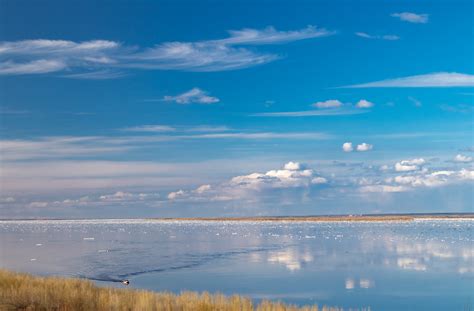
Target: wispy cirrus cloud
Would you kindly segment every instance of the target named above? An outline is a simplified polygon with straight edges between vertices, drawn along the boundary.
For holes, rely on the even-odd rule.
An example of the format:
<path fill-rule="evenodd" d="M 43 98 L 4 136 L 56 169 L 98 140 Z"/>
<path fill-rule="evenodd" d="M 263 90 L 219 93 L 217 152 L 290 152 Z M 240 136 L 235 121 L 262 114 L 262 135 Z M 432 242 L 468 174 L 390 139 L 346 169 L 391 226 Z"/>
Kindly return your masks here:
<path fill-rule="evenodd" d="M 272 112 L 256 113 L 249 116 L 262 117 L 301 117 L 324 116 L 335 116 L 348 115 L 352 115 L 363 114 L 369 111 L 355 110 L 331 109 L 333 110 L 312 110 L 298 111 L 276 112 Z"/>
<path fill-rule="evenodd" d="M 177 130 L 173 127 L 165 125 L 142 125 L 140 126 L 128 127 L 121 129 L 122 131 L 131 132 L 150 132 L 154 133 L 171 132 Z"/>
<path fill-rule="evenodd" d="M 363 32 L 356 32 L 355 35 L 366 39 L 378 39 L 391 41 L 395 41 L 400 39 L 400 37 L 396 35 L 371 35 L 367 33 Z"/>
<path fill-rule="evenodd" d="M 0 75 L 12 75 L 35 74 L 41 74 L 55 72 L 63 70 L 67 68 L 67 66 L 64 62 L 57 60 L 51 60 L 42 59 L 21 63 L 9 61 L 1 62 L 0 65 Z"/>
<path fill-rule="evenodd" d="M 193 128 L 178 130 L 172 127 L 159 125 L 145 125 L 141 126 L 128 127 L 121 130 L 126 132 L 147 133 L 152 133 L 153 135 L 95 136 L 54 136 L 26 139 L 0 140 L 0 156 L 4 162 L 9 161 L 26 160 L 87 158 L 102 155 L 117 155 L 136 150 L 150 147 L 172 141 L 217 140 L 227 139 L 232 140 L 262 140 L 285 139 L 314 140 L 323 140 L 332 138 L 331 135 L 321 132 L 257 132 L 235 131 L 205 131 Z"/>
<path fill-rule="evenodd" d="M 242 44 L 249 45 L 253 44 L 257 45 L 266 44 L 278 44 L 301 40 L 328 36 L 336 34 L 336 32 L 310 25 L 303 29 L 294 31 L 277 31 L 274 27 L 270 27 L 260 30 L 247 28 L 240 30 L 233 30 L 229 31 L 230 37 L 225 39 L 218 40 L 217 42 L 231 45 L 232 44 Z"/>
<path fill-rule="evenodd" d="M 83 79 L 104 79 L 119 78 L 125 75 L 124 71 L 133 69 L 152 70 L 175 70 L 204 72 L 234 70 L 265 64 L 280 59 L 279 55 L 262 52 L 244 47 L 250 45 L 257 45 L 280 44 L 301 40 L 333 35 L 335 32 L 311 26 L 299 30 L 279 31 L 272 27 L 268 27 L 264 29 L 246 29 L 229 31 L 229 37 L 222 39 L 191 42 L 165 42 L 146 48 L 125 45 L 119 42 L 104 40 L 95 40 L 79 42 L 64 40 L 51 40 L 43 39 L 0 42 L 0 75 L 44 74 L 48 73 L 68 71 L 64 77 Z"/>
<path fill-rule="evenodd" d="M 429 14 L 420 14 L 409 12 L 402 12 L 400 13 L 392 13 L 390 16 L 398 18 L 402 21 L 413 23 L 421 23 L 423 24 L 428 22 L 429 18 Z"/>
<path fill-rule="evenodd" d="M 474 75 L 451 72 L 441 72 L 437 73 L 433 73 L 390 79 L 371 82 L 367 83 L 344 86 L 339 88 L 376 88 L 407 87 L 405 88 L 416 87 L 474 87 Z"/>

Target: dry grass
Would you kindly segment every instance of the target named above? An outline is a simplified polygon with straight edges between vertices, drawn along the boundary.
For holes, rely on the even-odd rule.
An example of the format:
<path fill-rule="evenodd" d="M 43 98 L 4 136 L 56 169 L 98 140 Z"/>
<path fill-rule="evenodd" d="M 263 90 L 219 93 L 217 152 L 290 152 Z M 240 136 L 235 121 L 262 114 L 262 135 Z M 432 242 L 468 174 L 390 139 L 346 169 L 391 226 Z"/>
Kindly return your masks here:
<path fill-rule="evenodd" d="M 219 294 L 187 292 L 178 295 L 140 290 L 109 288 L 98 287 L 91 281 L 79 279 L 70 279 L 54 277 L 38 277 L 27 274 L 10 272 L 0 269 L 0 310 L 56 310 L 60 311 L 77 310 L 94 310 L 98 311 L 113 310 L 146 310 L 189 311 L 193 310 L 202 311 L 220 310 L 243 311 L 255 310 L 260 311 L 339 311 L 343 309 L 325 306 L 320 309 L 316 306 L 298 307 L 276 302 L 264 301 L 255 306 L 249 298 L 236 295 L 229 297 Z"/>

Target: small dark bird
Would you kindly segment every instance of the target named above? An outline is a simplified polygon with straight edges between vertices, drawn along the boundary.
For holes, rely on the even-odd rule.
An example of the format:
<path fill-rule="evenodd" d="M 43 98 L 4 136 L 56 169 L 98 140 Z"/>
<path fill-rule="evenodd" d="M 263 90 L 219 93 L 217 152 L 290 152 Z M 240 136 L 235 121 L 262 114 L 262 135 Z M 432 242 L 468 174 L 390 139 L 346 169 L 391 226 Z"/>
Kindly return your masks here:
<path fill-rule="evenodd" d="M 129 280 L 122 280 L 121 283 L 125 285 L 129 285 Z"/>

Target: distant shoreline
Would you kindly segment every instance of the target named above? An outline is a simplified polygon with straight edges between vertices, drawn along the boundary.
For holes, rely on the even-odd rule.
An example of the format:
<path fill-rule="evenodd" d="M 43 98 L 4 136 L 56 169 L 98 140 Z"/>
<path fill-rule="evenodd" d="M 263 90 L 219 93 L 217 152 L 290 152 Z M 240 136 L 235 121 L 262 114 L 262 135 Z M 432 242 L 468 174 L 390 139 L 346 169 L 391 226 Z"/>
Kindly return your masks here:
<path fill-rule="evenodd" d="M 474 220 L 474 213 L 469 213 L 467 214 L 398 214 L 376 215 L 335 215 L 313 216 L 273 216 L 251 217 L 211 217 L 189 218 L 150 218 L 150 220 L 201 221 L 233 221 L 237 222 L 244 221 L 260 221 L 264 222 L 266 221 L 273 222 L 277 221 L 296 222 L 300 221 L 313 222 L 327 222 L 332 221 L 336 222 L 343 221 L 389 221 L 411 221 L 427 219 L 443 220 L 466 219 L 470 219 Z"/>
<path fill-rule="evenodd" d="M 137 221 L 141 220 L 150 221 L 184 221 L 229 222 L 317 222 L 375 222 L 400 221 L 433 220 L 474 220 L 474 213 L 420 213 L 418 214 L 370 214 L 336 215 L 322 215 L 300 216 L 275 216 L 241 217 L 178 217 L 146 218 L 126 218 L 122 219 L 112 218 L 98 218 L 92 219 L 86 218 L 76 219 L 58 218 L 0 219 L 0 221 L 66 221 L 111 220 L 130 220 Z"/>

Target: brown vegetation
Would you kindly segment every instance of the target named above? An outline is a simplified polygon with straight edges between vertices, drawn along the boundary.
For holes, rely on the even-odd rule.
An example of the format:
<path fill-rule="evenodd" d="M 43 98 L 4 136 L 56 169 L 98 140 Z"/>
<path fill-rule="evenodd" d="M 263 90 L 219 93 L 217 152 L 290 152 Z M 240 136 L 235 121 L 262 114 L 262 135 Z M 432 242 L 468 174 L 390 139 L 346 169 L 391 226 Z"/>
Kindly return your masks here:
<path fill-rule="evenodd" d="M 251 299 L 237 295 L 229 297 L 219 294 L 187 292 L 177 295 L 169 293 L 160 293 L 142 290 L 125 289 L 98 287 L 91 281 L 80 279 L 70 279 L 55 277 L 38 277 L 27 274 L 10 272 L 0 269 L 0 310 L 55 310 L 59 311 L 80 310 L 94 310 L 98 311 L 113 310 L 131 310 L 204 311 L 222 310 L 243 311 L 249 311 L 253 310 L 262 311 L 342 311 L 342 308 L 328 307 L 317 308 L 317 306 L 297 307 L 277 302 L 263 301 L 256 306 Z"/>

